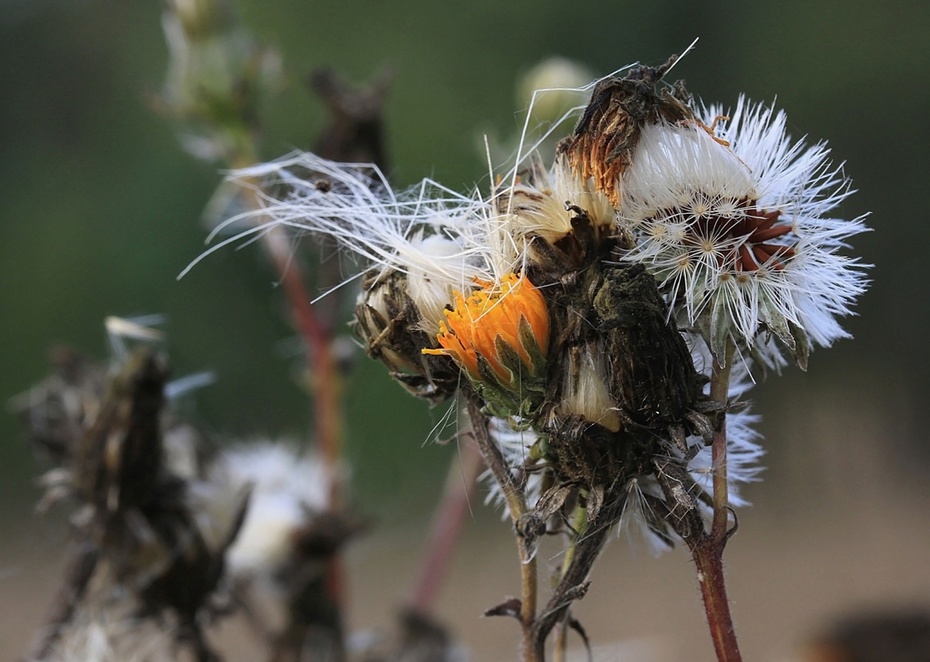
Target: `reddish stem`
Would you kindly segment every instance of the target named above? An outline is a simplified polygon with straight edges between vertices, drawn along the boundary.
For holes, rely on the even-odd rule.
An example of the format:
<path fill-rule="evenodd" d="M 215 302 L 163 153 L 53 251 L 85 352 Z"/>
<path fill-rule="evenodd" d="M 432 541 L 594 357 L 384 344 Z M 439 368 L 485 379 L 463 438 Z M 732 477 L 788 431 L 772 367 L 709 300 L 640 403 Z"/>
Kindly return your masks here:
<path fill-rule="evenodd" d="M 339 413 L 339 393 L 341 389 L 332 351 L 332 335 L 330 329 L 321 322 L 313 310 L 308 293 L 304 285 L 303 274 L 282 238 L 273 231 L 265 235 L 267 249 L 274 261 L 290 307 L 293 324 L 303 339 L 307 356 L 309 385 L 312 393 L 311 404 L 314 411 L 315 439 L 328 475 L 329 503 L 331 509 L 337 509 L 341 500 L 339 473 L 339 460 L 341 452 L 341 423 Z M 328 559 L 327 582 L 330 597 L 336 605 L 343 605 L 345 600 L 345 566 L 340 556 L 333 554 Z"/>
<path fill-rule="evenodd" d="M 337 507 L 340 500 L 338 472 L 338 465 L 341 454 L 341 424 L 339 410 L 340 385 L 332 350 L 332 331 L 316 314 L 311 304 L 311 298 L 304 284 L 304 277 L 285 234 L 280 228 L 272 227 L 263 236 L 262 244 L 272 260 L 289 305 L 292 325 L 302 337 L 305 348 L 315 427 L 315 440 L 328 474 L 331 507 Z M 261 203 L 258 197 L 259 181 L 244 182 L 240 190 L 255 210 L 261 209 Z M 246 167 L 255 162 L 249 155 L 243 155 L 232 163 L 234 167 Z"/>
<path fill-rule="evenodd" d="M 465 443 L 460 448 L 460 453 L 451 464 L 441 501 L 433 520 L 431 532 L 426 548 L 425 557 L 421 565 L 422 569 L 411 599 L 411 607 L 415 612 L 426 615 L 432 611 L 436 596 L 447 570 L 469 509 L 469 495 L 475 492 L 484 463 L 481 455 L 474 443 Z"/>
<path fill-rule="evenodd" d="M 293 324 L 302 337 L 307 355 L 310 384 L 313 395 L 315 437 L 323 459 L 330 473 L 329 480 L 331 506 L 336 506 L 340 499 L 338 473 L 338 463 L 341 452 L 341 423 L 339 415 L 339 379 L 331 349 L 332 334 L 329 328 L 321 323 L 310 304 L 310 299 L 304 284 L 302 273 L 290 255 L 281 255 L 279 251 L 272 251 L 282 284 L 290 306 Z"/>
<path fill-rule="evenodd" d="M 697 575 L 707 616 L 710 633 L 719 662 L 741 662 L 741 657 L 731 616 L 724 579 L 722 558 L 724 543 L 709 536 L 705 536 L 690 549 L 697 569 Z"/>
<path fill-rule="evenodd" d="M 739 662 L 741 658 L 732 621 L 725 585 L 722 557 L 729 535 L 729 511 L 728 490 L 726 413 L 725 409 L 716 427 L 712 447 L 713 495 L 713 516 L 710 531 L 701 535 L 698 539 L 688 541 L 696 567 L 710 632 L 719 662 Z M 709 397 L 723 407 L 727 406 L 731 369 L 735 346 L 728 340 L 723 358 L 715 357 Z M 724 365 L 720 366 L 720 358 Z"/>
<path fill-rule="evenodd" d="M 339 460 L 341 456 L 341 426 L 339 402 L 341 387 L 332 350 L 332 333 L 330 328 L 322 322 L 313 309 L 310 296 L 304 284 L 304 277 L 286 237 L 280 228 L 271 228 L 263 237 L 263 246 L 272 260 L 288 301 L 292 324 L 303 339 L 307 360 L 308 380 L 311 393 L 311 405 L 314 415 L 315 441 L 327 474 L 330 509 L 337 509 L 341 501 L 339 473 Z M 344 567 L 340 558 L 334 554 L 329 561 L 329 593 L 335 604 L 344 604 Z M 257 197 L 258 183 L 253 187 L 243 185 L 241 189 L 243 196 L 252 196 L 251 205 L 256 210 L 262 207 Z M 243 167 L 252 163 L 253 159 L 242 157 L 234 166 Z"/>

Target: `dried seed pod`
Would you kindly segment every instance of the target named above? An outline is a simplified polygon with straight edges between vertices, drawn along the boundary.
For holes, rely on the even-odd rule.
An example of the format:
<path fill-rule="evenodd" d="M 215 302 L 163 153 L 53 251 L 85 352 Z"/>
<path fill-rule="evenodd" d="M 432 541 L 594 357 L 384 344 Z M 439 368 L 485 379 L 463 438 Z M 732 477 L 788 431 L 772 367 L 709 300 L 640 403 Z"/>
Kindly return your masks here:
<path fill-rule="evenodd" d="M 559 153 L 566 156 L 570 165 L 585 180 L 591 178 L 596 188 L 608 196 L 616 208 L 620 203 L 619 179 L 632 161 L 632 156 L 644 124 L 663 122 L 673 123 L 695 118 L 690 106 L 691 98 L 680 81 L 673 86 L 659 87 L 662 79 L 679 58 L 675 55 L 659 67 L 635 66 L 623 77 L 608 77 L 597 84 L 590 101 L 572 134 L 559 144 Z"/>
<path fill-rule="evenodd" d="M 40 454 L 48 457 L 55 466 L 65 466 L 69 464 L 74 447 L 96 414 L 99 403 L 104 390 L 105 369 L 70 347 L 60 346 L 50 349 L 49 354 L 53 369 L 50 375 L 27 391 L 16 396 L 9 403 L 10 409 L 20 418 L 33 448 Z"/>
<path fill-rule="evenodd" d="M 592 518 L 597 516 L 603 504 L 626 498 L 630 482 L 655 473 L 654 458 L 668 457 L 673 446 L 684 450 L 687 431 L 700 431 L 694 420 L 705 409 L 701 392 L 702 378 L 696 370 L 688 346 L 676 326 L 652 276 L 640 265 L 630 265 L 609 260 L 626 245 L 623 236 L 600 238 L 591 230 L 585 211 L 573 209 L 572 231 L 553 244 L 540 244 L 540 259 L 530 276 L 546 284 L 552 331 L 545 409 L 535 425 L 546 433 L 542 451 L 554 476 L 554 491 L 570 484 L 581 488 Z M 560 265 L 560 271 L 543 269 L 542 265 Z M 701 429 L 713 429 L 709 423 Z"/>
<path fill-rule="evenodd" d="M 633 434 L 625 429 L 614 431 L 578 416 L 552 418 L 547 428 L 548 440 L 548 455 L 558 476 L 557 485 L 574 484 L 590 490 L 599 489 L 603 490 L 626 484 L 630 479 L 651 473 L 651 459 L 660 449 L 657 437 Z"/>
<path fill-rule="evenodd" d="M 605 267 L 603 277 L 593 301 L 598 330 L 604 334 L 608 356 L 609 390 L 618 403 L 621 416 L 627 424 L 658 431 L 683 422 L 687 411 L 693 408 L 700 392 L 700 378 L 695 369 L 691 354 L 656 286 L 654 278 L 640 265 L 615 264 Z"/>
<path fill-rule="evenodd" d="M 449 357 L 423 355 L 422 348 L 437 346 L 436 339 L 422 328 L 419 310 L 409 295 L 406 275 L 390 270 L 364 283 L 359 301 L 356 307 L 355 330 L 364 342 L 368 355 L 386 364 L 391 375 L 412 394 L 435 403 L 449 398 L 459 386 L 459 372 Z"/>
<path fill-rule="evenodd" d="M 85 502 L 95 507 L 98 519 L 117 513 L 145 507 L 157 493 L 156 487 L 161 477 L 162 459 L 160 416 L 164 401 L 164 388 L 168 375 L 167 367 L 151 348 L 139 347 L 111 379 L 95 419 L 77 443 L 73 456 L 72 479 L 76 491 Z"/>

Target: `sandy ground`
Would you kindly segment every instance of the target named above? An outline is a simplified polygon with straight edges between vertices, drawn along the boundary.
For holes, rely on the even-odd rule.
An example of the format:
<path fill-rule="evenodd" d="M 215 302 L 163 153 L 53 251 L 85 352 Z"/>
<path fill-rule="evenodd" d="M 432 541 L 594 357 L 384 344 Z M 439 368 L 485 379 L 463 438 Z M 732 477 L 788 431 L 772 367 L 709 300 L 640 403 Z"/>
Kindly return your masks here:
<path fill-rule="evenodd" d="M 845 499 L 845 508 L 838 508 L 835 497 L 816 503 L 760 503 L 743 513 L 740 530 L 727 551 L 728 585 L 744 656 L 746 660 L 779 661 L 795 660 L 798 647 L 832 619 L 857 609 L 885 605 L 930 605 L 930 524 L 926 500 L 911 498 L 905 500 Z M 589 594 L 575 610 L 596 646 L 595 659 L 652 662 L 713 659 L 690 561 L 681 549 L 654 559 L 645 548 L 624 539 L 614 539 L 597 564 Z M 485 511 L 469 524 L 438 606 L 438 614 L 467 646 L 472 661 L 515 660 L 517 625 L 508 619 L 481 618 L 481 611 L 518 591 L 515 554 L 508 528 Z M 61 524 L 33 521 L 9 525 L 0 548 L 0 660 L 14 660 L 24 652 L 56 586 L 65 534 Z M 419 522 L 405 530 L 380 530 L 352 549 L 348 561 L 351 590 L 349 624 L 353 631 L 387 627 L 413 580 L 426 524 Z M 222 633 L 231 662 L 257 659 L 256 651 L 243 643 L 244 632 L 230 625 Z"/>

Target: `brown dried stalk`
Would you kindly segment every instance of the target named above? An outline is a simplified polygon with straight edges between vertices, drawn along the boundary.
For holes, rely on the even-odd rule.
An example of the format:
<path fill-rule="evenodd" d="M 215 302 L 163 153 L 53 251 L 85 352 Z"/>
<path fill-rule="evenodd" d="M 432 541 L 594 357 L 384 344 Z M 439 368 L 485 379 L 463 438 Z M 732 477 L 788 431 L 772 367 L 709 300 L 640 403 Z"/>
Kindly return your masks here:
<path fill-rule="evenodd" d="M 96 545 L 85 542 L 73 545 L 66 566 L 65 576 L 61 587 L 31 648 L 26 659 L 40 662 L 45 659 L 52 653 L 64 630 L 71 622 L 78 605 L 82 600 L 96 568 L 100 555 Z"/>
<path fill-rule="evenodd" d="M 698 505 L 688 489 L 690 480 L 685 469 L 670 462 L 657 465 L 656 475 L 672 509 L 666 519 L 687 544 L 694 560 L 710 632 L 718 660 L 722 662 L 740 662 L 741 658 L 727 598 L 722 558 L 726 543 L 735 530 L 728 528 L 729 514 L 726 450 L 727 439 L 725 415 L 734 348 L 731 340 L 728 344 L 723 368 L 715 362 L 711 382 L 710 398 L 719 405 L 721 411 L 715 427 L 712 449 L 713 484 L 713 516 L 709 532 L 705 527 Z"/>
<path fill-rule="evenodd" d="M 502 454 L 489 433 L 487 417 L 481 411 L 482 401 L 474 391 L 468 389 L 463 392 L 466 402 L 467 411 L 479 450 L 502 490 L 514 527 L 519 529 L 521 519 L 528 513 L 522 490 L 507 466 Z M 519 534 L 517 544 L 521 570 L 521 599 L 511 600 L 486 612 L 486 615 L 513 615 L 520 622 L 523 634 L 523 650 L 524 662 L 541 662 L 544 658 L 539 656 L 536 641 L 537 567 L 534 555 L 528 556 Z"/>

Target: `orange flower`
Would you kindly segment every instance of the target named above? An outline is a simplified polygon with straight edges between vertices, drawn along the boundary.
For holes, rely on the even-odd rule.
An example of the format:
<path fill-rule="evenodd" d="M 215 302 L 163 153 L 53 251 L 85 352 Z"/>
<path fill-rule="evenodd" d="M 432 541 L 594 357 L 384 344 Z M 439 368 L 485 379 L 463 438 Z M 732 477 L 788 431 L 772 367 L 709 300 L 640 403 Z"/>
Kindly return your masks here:
<path fill-rule="evenodd" d="M 442 349 L 424 349 L 422 353 L 452 356 L 475 380 L 484 381 L 479 365 L 479 357 L 484 359 L 501 385 L 510 386 L 515 380 L 514 373 L 523 370 L 499 350 L 498 342 L 511 350 L 531 375 L 538 375 L 543 369 L 542 360 L 547 352 L 549 337 L 549 321 L 546 303 L 539 291 L 527 278 L 511 273 L 503 277 L 500 283 L 478 280 L 479 288 L 466 297 L 461 293 L 455 293 L 454 307 L 445 311 L 446 320 L 440 323 L 440 332 L 436 337 Z"/>

